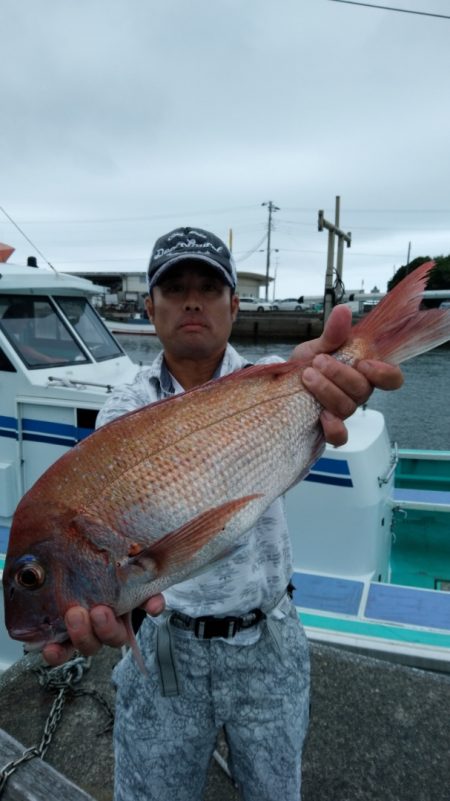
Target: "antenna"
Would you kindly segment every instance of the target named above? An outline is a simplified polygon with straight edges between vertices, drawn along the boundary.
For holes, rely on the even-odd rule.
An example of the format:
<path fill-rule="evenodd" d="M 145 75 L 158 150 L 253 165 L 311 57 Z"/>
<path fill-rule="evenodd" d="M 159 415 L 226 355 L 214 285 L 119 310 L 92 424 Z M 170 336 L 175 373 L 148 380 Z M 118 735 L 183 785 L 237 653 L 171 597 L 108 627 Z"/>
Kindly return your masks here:
<path fill-rule="evenodd" d="M 55 273 L 59 273 L 58 272 L 45 256 L 29 238 L 14 220 L 10 216 L 1 205 L 0 209 L 7 218 L 31 245 L 41 257 Z"/>

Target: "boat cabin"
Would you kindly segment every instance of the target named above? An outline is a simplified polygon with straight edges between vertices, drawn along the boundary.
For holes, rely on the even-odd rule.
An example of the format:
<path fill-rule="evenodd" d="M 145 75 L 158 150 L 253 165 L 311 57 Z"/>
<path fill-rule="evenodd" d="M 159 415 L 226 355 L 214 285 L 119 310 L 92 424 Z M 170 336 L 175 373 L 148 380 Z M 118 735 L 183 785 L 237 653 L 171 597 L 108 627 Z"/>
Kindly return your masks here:
<path fill-rule="evenodd" d="M 8 264 L 0 264 L 0 551 L 4 551 L 1 540 L 2 531 L 5 537 L 15 509 L 20 499 L 47 467 L 80 440 L 93 431 L 98 411 L 114 385 L 131 380 L 138 368 L 130 359 L 105 325 L 90 300 L 100 291 L 89 281 L 44 268 Z"/>

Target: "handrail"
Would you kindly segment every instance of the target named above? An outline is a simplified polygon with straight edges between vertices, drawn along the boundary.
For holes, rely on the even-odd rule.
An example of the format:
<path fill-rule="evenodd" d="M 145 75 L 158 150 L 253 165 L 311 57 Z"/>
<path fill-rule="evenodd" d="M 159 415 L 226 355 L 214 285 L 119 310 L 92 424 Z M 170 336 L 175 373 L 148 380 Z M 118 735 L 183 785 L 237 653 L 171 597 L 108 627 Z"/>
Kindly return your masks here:
<path fill-rule="evenodd" d="M 392 446 L 393 447 L 393 451 L 391 455 L 390 465 L 385 475 L 377 477 L 379 487 L 381 487 L 389 482 L 396 469 L 399 459 L 398 446 L 395 441 Z"/>
<path fill-rule="evenodd" d="M 53 382 L 65 387 L 81 389 L 89 386 L 102 388 L 106 389 L 108 393 L 112 391 L 114 385 L 100 383 L 69 379 L 58 377 L 49 376 L 48 379 L 49 382 Z"/>

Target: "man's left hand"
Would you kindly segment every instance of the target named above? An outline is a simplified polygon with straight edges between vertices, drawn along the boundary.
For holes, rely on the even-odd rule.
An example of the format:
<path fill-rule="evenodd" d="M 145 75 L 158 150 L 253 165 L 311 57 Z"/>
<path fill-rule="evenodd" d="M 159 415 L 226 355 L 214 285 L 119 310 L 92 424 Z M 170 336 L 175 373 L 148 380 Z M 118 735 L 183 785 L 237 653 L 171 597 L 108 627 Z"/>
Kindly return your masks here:
<path fill-rule="evenodd" d="M 302 360 L 311 360 L 312 366 L 305 369 L 302 379 L 305 385 L 323 407 L 321 419 L 326 441 L 335 446 L 344 445 L 348 436 L 343 420 L 353 414 L 357 407 L 366 402 L 374 389 L 393 390 L 400 388 L 403 383 L 403 376 L 399 367 L 384 362 L 373 360 L 362 360 L 354 367 L 343 363 L 328 355 L 334 352 L 346 342 L 349 337 L 351 328 L 351 311 L 347 306 L 341 305 L 334 308 L 320 337 L 295 347 L 293 356 Z"/>

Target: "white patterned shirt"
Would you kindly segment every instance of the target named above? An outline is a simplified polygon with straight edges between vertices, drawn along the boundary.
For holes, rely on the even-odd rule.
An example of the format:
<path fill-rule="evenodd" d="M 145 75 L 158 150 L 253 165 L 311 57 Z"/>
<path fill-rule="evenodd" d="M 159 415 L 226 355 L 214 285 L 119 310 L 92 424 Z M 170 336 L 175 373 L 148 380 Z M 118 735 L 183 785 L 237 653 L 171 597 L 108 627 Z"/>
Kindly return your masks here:
<path fill-rule="evenodd" d="M 292 560 L 291 545 L 285 516 L 283 499 L 279 498 L 269 506 L 253 527 L 241 536 L 232 552 L 191 579 L 185 580 L 164 591 L 167 607 L 193 617 L 205 615 L 242 615 L 256 608 L 270 610 L 284 594 L 292 573 Z M 123 414 L 175 394 L 174 385 L 161 351 L 151 365 L 139 371 L 132 383 L 116 387 L 100 411 L 97 420 L 97 427 L 109 422 Z M 213 378 L 221 377 L 240 369 L 249 363 L 228 343 L 222 362 Z M 278 357 L 264 357 L 258 364 L 283 360 Z"/>

